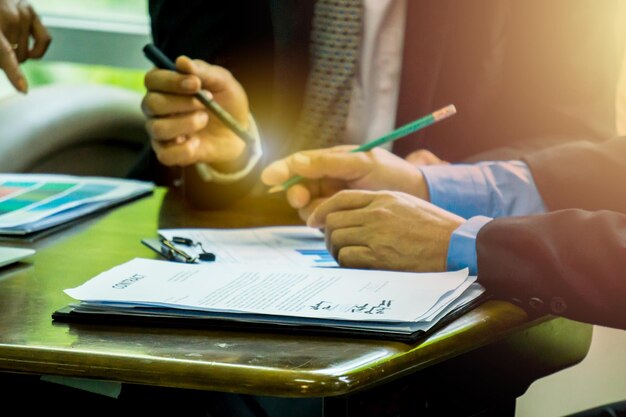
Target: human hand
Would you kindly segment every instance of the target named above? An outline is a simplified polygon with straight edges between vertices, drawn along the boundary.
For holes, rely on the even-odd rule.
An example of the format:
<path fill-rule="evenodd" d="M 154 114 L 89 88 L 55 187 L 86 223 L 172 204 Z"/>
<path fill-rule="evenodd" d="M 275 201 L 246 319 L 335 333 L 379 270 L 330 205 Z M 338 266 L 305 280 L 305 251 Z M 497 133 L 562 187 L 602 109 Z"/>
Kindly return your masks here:
<path fill-rule="evenodd" d="M 417 167 L 425 165 L 432 165 L 449 164 L 449 162 L 443 160 L 433 153 L 425 149 L 419 149 L 408 154 L 405 158 L 406 161 Z"/>
<path fill-rule="evenodd" d="M 466 220 L 423 200 L 400 192 L 377 192 L 350 190 L 343 190 L 318 206 L 307 221 L 308 226 L 324 229 L 327 248 L 342 267 L 366 269 L 430 272 L 445 271 L 450 235 Z"/>
<path fill-rule="evenodd" d="M 152 140 L 152 146 L 160 162 L 169 166 L 186 166 L 200 162 L 209 163 L 220 170 L 227 171 L 236 169 L 237 165 L 245 163 L 246 149 L 244 141 L 209 112 L 203 104 L 193 96 L 202 89 L 236 119 L 245 130 L 249 128 L 249 108 L 247 96 L 242 86 L 225 68 L 182 56 L 175 61 L 178 72 L 154 68 L 145 75 L 145 85 L 148 91 L 142 102 L 142 109 L 147 118 L 146 128 Z"/>
<path fill-rule="evenodd" d="M 6 74 L 12 85 L 19 91 L 26 93 L 28 89 L 27 81 L 19 67 L 20 63 L 32 58 L 41 58 L 45 53 L 51 41 L 50 35 L 31 5 L 26 0 L 0 0 L 0 67 Z M 32 48 L 30 44 L 31 36 L 33 40 Z"/>
<path fill-rule="evenodd" d="M 429 199 L 427 186 L 421 172 L 408 162 L 381 148 L 375 148 L 367 152 L 350 152 L 356 146 L 338 146 L 332 148 L 297 152 L 268 166 L 262 173 L 262 181 L 269 186 L 279 185 L 294 175 L 300 175 L 308 179 L 288 188 L 285 194 L 290 205 L 298 210 L 301 218 L 305 221 L 316 207 L 327 198 L 343 189 L 390 190 L 400 191 L 426 199 Z"/>

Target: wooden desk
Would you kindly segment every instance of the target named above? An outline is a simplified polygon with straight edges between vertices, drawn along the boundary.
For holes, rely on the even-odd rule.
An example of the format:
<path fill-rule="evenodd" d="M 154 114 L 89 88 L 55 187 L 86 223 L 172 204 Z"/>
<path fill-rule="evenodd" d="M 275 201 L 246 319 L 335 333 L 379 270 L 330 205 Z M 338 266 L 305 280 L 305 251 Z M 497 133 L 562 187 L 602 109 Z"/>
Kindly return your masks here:
<path fill-rule="evenodd" d="M 226 227 L 300 223 L 280 199 L 243 201 L 228 211 L 198 212 L 185 207 L 179 196 L 159 188 L 155 195 L 129 204 L 28 246 L 36 248 L 38 254 L 28 263 L 4 269 L 0 273 L 0 370 L 29 373 L 76 376 L 138 384 L 288 397 L 325 397 L 325 415 L 383 415 L 389 412 L 389 403 L 398 408 L 424 406 L 451 409 L 450 396 L 459 395 L 463 413 L 492 407 L 492 415 L 512 415 L 515 399 L 536 379 L 583 360 L 590 344 L 592 327 L 563 319 L 545 318 L 529 322 L 526 312 L 506 302 L 491 301 L 466 315 L 418 346 L 394 342 L 277 334 L 258 334 L 222 331 L 78 325 L 51 322 L 50 314 L 71 301 L 62 289 L 76 286 L 105 270 L 135 257 L 156 257 L 139 242 L 142 237 L 154 236 L 158 227 Z M 413 415 L 404 410 L 393 415 Z"/>

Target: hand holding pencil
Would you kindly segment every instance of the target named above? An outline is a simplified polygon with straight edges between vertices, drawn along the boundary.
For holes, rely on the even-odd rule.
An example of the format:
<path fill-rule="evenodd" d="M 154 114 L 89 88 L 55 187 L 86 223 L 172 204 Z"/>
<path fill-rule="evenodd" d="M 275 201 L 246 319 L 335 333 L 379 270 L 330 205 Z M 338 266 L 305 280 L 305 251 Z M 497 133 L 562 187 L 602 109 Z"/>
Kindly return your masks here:
<path fill-rule="evenodd" d="M 222 171 L 235 170 L 247 160 L 246 148 L 248 140 L 245 134 L 249 128 L 250 112 L 246 92 L 236 79 L 224 68 L 198 60 L 193 60 L 184 56 L 178 57 L 175 62 L 163 62 L 159 60 L 156 48 L 146 48 L 146 54 L 157 66 L 145 75 L 146 94 L 143 100 L 142 109 L 147 118 L 146 128 L 152 140 L 151 144 L 159 160 L 166 166 L 188 166 L 199 162 L 208 163 Z"/>
<path fill-rule="evenodd" d="M 379 147 L 384 143 L 390 142 L 452 115 L 456 112 L 452 105 L 399 128 L 387 135 L 359 147 L 353 146 L 340 146 L 324 149 L 297 152 L 268 166 L 262 173 L 262 180 L 274 192 L 286 190 L 286 197 L 290 205 L 298 210 L 301 218 L 305 221 L 311 212 L 324 200 L 343 189 L 386 190 L 400 191 L 424 199 L 428 200 L 428 190 L 421 172 L 411 163 Z"/>

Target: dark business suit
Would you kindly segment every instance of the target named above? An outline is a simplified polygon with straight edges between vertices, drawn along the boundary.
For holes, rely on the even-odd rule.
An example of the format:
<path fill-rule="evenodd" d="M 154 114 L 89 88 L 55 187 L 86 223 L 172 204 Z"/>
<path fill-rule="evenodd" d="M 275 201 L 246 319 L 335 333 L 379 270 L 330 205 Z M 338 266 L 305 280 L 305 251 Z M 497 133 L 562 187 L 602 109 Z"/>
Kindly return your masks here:
<path fill-rule="evenodd" d="M 479 281 L 497 296 L 514 300 L 534 312 L 560 315 L 585 322 L 626 329 L 626 311 L 624 304 L 626 293 L 626 140 L 625 136 L 601 144 L 579 143 L 569 144 L 531 154 L 525 158 L 532 172 L 539 191 L 551 213 L 545 215 L 496 219 L 481 229 L 477 237 Z"/>
<path fill-rule="evenodd" d="M 533 313 L 559 315 L 583 322 L 626 329 L 626 310 L 624 306 L 626 291 L 626 215 L 609 211 L 590 211 L 569 209 L 538 216 L 503 218 L 488 223 L 479 233 L 477 241 L 479 280 L 489 291 L 501 297 L 514 300 Z"/>
<path fill-rule="evenodd" d="M 578 139 L 598 140 L 614 136 L 615 90 L 626 39 L 625 4 L 620 0 L 528 0 L 524 1 L 482 0 L 467 2 L 451 0 L 409 0 L 416 12 L 407 23 L 417 33 L 404 43 L 418 63 L 416 68 L 403 68 L 415 74 L 410 105 L 414 118 L 451 103 L 457 105 L 458 113 L 454 118 L 425 130 L 409 140 L 449 161 L 458 161 L 489 150 L 507 147 L 512 152 L 496 155 L 511 158 L 519 156 L 519 149 Z M 273 0 L 232 0 L 227 2 L 189 1 L 149 0 L 154 40 L 171 58 L 183 54 L 227 67 L 242 82 L 250 97 L 252 111 L 260 125 L 265 144 L 265 163 L 295 151 L 291 134 L 301 108 L 309 61 L 308 49 L 313 9 L 313 1 Z M 187 186 L 196 203 L 206 207 L 244 194 L 255 179 L 256 171 L 238 187 L 199 183 L 190 169 Z"/>

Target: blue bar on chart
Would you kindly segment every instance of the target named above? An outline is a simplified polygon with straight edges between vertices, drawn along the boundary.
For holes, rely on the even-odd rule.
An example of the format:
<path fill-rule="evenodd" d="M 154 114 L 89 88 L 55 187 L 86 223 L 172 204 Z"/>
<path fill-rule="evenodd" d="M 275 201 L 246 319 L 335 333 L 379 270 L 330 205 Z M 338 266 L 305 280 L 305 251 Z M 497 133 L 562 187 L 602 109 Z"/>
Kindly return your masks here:
<path fill-rule="evenodd" d="M 311 256 L 318 257 L 312 261 L 317 263 L 321 263 L 334 262 L 334 258 L 332 256 L 327 250 L 323 249 L 296 249 L 297 252 L 303 255 L 307 256 Z"/>

